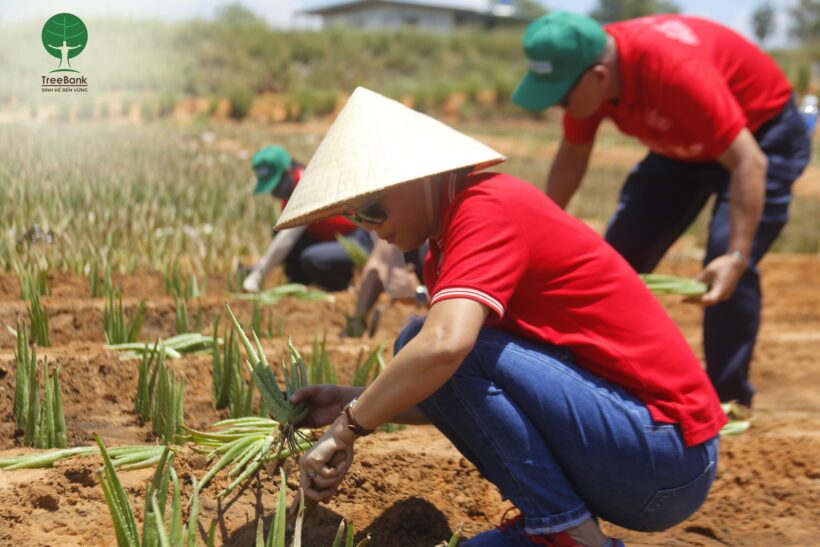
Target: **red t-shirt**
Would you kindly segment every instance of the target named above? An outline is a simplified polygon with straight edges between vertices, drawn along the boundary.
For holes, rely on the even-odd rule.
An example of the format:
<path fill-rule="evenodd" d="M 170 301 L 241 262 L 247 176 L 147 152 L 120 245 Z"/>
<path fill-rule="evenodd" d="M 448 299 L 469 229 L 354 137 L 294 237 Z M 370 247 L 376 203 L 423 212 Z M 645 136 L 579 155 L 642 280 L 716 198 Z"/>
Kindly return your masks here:
<path fill-rule="evenodd" d="M 317 241 L 334 241 L 337 234 L 345 235 L 355 230 L 357 226 L 342 215 L 332 217 L 307 225 L 306 231 L 308 235 Z M 294 184 L 294 189 L 298 184 L 304 171 L 304 168 L 297 168 L 294 172 L 293 176 Z M 282 199 L 282 210 L 286 206 L 288 199 Z"/>
<path fill-rule="evenodd" d="M 581 367 L 629 391 L 645 403 L 655 421 L 680 424 L 686 445 L 691 446 L 712 438 L 727 421 L 716 394 L 705 373 L 679 329 L 627 262 L 594 231 L 562 210 L 533 186 L 507 175 L 481 172 L 444 185 L 441 237 L 432 243 L 425 264 L 425 281 L 430 290 L 432 304 L 450 298 L 466 298 L 480 302 L 491 310 L 487 324 L 528 339 L 551 343 L 570 350 Z"/>
<path fill-rule="evenodd" d="M 765 122 L 780 113 L 792 94 L 790 85 L 782 71 L 768 55 L 734 31 L 709 21 L 694 17 L 669 15 L 644 17 L 608 25 L 604 29 L 616 40 L 622 90 L 618 102 L 606 102 L 594 115 L 580 121 L 564 114 L 564 136 L 570 143 L 585 144 L 592 141 L 600 121 L 605 117 L 610 117 L 620 130 L 641 140 L 655 153 L 681 160 L 696 161 L 713 161 L 724 151 L 744 127 L 753 132 Z"/>

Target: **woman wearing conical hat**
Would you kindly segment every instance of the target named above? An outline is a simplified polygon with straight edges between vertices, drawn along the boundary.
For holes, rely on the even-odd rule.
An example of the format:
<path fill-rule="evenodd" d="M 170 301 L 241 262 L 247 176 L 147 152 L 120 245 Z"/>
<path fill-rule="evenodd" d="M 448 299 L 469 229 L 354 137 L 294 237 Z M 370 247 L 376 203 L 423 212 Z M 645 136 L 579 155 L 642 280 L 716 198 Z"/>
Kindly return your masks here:
<path fill-rule="evenodd" d="M 432 300 L 426 317 L 407 324 L 396 341 L 393 360 L 369 387 L 310 386 L 294 394 L 293 401 L 308 400 L 312 408 L 305 426 L 330 426 L 313 448 L 300 459 L 301 483 L 309 499 L 330 500 L 352 463 L 355 440 L 385 422 L 432 423 L 520 510 L 520 515 L 462 545 L 621 545 L 600 532 L 597 517 L 633 530 L 659 531 L 687 519 L 703 502 L 715 476 L 720 428 L 727 421 L 704 371 L 677 327 L 626 262 L 593 231 L 561 210 L 533 186 L 507 175 L 481 171 L 506 159 L 488 147 L 428 117 L 364 88 L 357 88 L 323 140 L 280 219 L 279 227 L 289 227 L 342 213 L 405 251 L 431 240 L 423 274 Z M 327 465 L 338 451 L 346 455 L 341 465 Z"/>

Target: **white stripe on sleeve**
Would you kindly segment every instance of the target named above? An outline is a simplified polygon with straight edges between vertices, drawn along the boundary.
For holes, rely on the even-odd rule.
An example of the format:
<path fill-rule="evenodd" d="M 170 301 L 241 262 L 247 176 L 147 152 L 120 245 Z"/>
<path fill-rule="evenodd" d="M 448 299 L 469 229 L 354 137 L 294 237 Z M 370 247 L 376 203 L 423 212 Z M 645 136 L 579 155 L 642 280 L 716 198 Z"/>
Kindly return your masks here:
<path fill-rule="evenodd" d="M 458 287 L 454 287 L 441 290 L 434 295 L 431 300 L 431 305 L 435 304 L 437 301 L 450 298 L 461 297 L 475 300 L 485 305 L 493 310 L 500 318 L 504 316 L 504 307 L 497 299 L 484 292 L 472 288 Z"/>

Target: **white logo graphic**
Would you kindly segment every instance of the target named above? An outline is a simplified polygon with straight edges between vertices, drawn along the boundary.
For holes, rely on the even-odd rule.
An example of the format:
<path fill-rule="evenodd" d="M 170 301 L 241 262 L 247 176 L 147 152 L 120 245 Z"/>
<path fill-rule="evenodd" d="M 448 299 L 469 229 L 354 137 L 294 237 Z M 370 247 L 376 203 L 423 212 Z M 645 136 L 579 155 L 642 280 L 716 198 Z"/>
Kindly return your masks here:
<path fill-rule="evenodd" d="M 645 111 L 644 120 L 647 126 L 656 130 L 663 132 L 669 131 L 672 127 L 672 121 L 668 118 L 659 113 L 657 109 L 652 109 Z"/>
<path fill-rule="evenodd" d="M 530 62 L 529 67 L 531 71 L 540 74 L 548 74 L 552 73 L 553 69 L 553 64 L 549 61 L 534 61 L 534 60 Z"/>
<path fill-rule="evenodd" d="M 692 29 L 687 25 L 681 21 L 669 20 L 652 26 L 653 29 L 663 34 L 670 39 L 675 40 L 687 45 L 694 46 L 699 45 L 699 39 Z"/>

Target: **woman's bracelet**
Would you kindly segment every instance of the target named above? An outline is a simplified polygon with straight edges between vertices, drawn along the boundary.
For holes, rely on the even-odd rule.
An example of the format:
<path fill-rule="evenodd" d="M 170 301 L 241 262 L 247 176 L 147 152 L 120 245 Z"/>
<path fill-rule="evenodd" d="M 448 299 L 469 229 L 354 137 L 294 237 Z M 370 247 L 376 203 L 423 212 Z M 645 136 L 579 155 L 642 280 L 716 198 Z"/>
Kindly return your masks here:
<path fill-rule="evenodd" d="M 353 416 L 352 409 L 357 401 L 357 398 L 353 398 L 343 409 L 343 413 L 347 422 L 347 428 L 352 432 L 358 436 L 367 436 L 374 431 L 371 429 L 366 429 L 357 422 Z"/>

